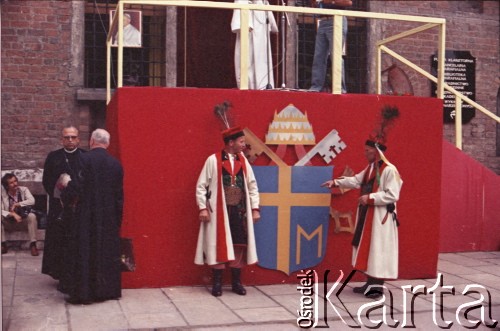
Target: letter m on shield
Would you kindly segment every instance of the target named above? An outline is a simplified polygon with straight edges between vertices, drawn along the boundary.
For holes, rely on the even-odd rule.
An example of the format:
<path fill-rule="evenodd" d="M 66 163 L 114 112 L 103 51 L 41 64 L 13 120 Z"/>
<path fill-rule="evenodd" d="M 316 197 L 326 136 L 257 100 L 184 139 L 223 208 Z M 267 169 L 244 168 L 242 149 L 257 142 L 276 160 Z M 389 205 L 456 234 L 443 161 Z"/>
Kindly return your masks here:
<path fill-rule="evenodd" d="M 279 270 L 289 274 L 296 271 L 313 267 L 321 262 L 326 252 L 331 195 L 329 189 L 320 187 L 321 183 L 333 177 L 333 166 L 254 166 L 253 169 L 259 186 L 261 219 L 255 226 L 255 233 L 259 265 L 265 268 Z"/>

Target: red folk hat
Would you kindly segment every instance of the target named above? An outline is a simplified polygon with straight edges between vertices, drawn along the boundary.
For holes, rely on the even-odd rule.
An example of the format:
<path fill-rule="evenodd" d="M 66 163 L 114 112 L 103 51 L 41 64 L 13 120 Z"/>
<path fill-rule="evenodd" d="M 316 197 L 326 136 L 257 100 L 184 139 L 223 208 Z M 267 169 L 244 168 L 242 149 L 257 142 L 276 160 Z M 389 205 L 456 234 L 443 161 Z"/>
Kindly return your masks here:
<path fill-rule="evenodd" d="M 386 141 L 387 140 L 383 137 L 376 134 L 376 132 L 370 134 L 368 139 L 366 140 L 365 145 L 375 148 L 377 148 L 381 150 L 381 151 L 385 151 L 387 148 L 386 144 L 385 146 Z"/>
<path fill-rule="evenodd" d="M 222 137 L 225 142 L 236 139 L 242 136 L 244 136 L 244 133 L 240 126 L 235 126 L 222 131 Z"/>

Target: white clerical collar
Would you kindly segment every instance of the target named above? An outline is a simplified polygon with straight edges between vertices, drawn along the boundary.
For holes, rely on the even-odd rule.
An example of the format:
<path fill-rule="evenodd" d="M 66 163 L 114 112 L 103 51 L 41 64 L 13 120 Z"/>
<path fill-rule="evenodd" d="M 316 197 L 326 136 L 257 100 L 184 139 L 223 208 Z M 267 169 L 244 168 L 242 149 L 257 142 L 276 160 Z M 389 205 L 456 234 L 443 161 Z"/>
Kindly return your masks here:
<path fill-rule="evenodd" d="M 78 148 L 76 148 L 72 150 L 71 151 L 64 148 L 63 148 L 66 153 L 70 153 L 70 154 L 75 152 L 77 149 Z"/>

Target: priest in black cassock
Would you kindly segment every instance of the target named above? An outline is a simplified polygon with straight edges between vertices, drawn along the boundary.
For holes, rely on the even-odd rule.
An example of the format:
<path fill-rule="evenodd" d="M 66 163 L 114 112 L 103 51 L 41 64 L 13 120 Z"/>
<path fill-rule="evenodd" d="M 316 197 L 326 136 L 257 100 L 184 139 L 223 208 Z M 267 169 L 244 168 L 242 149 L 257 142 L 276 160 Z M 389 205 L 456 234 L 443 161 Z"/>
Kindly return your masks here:
<path fill-rule="evenodd" d="M 73 178 L 77 175 L 80 169 L 79 162 L 80 153 L 86 152 L 79 148 L 79 132 L 74 126 L 63 127 L 61 140 L 63 148 L 50 152 L 47 157 L 45 162 L 42 182 L 49 199 L 49 206 L 47 227 L 45 233 L 44 251 L 42 265 L 42 273 L 49 275 L 55 279 L 60 279 L 65 269 L 63 262 L 63 256 L 67 250 L 67 243 L 68 239 L 66 236 L 65 224 L 62 219 L 63 208 L 56 187 L 56 183 L 62 174 L 66 174 Z M 64 291 L 59 285 L 58 289 Z"/>
<path fill-rule="evenodd" d="M 76 216 L 70 224 L 70 253 L 64 261 L 69 271 L 69 277 L 64 279 L 63 284 L 69 295 L 66 301 L 72 304 L 86 304 L 121 298 L 120 230 L 123 210 L 123 169 L 119 161 L 110 155 L 106 150 L 109 145 L 110 137 L 109 133 L 102 129 L 97 129 L 92 133 L 90 141 L 90 151 L 81 155 L 80 161 L 81 165 L 80 176 L 73 178 L 62 192 L 62 199 L 64 204 L 72 204 L 76 202 Z"/>

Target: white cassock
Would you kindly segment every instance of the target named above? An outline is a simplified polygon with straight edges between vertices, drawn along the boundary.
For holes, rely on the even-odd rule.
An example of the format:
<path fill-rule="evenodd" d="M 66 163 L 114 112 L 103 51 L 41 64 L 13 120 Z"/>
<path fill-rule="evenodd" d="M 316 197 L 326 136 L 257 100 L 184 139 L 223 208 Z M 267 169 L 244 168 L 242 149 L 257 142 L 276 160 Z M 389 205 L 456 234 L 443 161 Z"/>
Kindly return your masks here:
<path fill-rule="evenodd" d="M 273 64 L 270 37 L 270 32 L 277 33 L 278 29 L 273 13 L 270 11 L 250 11 L 249 26 L 251 30 L 249 33 L 249 64 L 248 68 L 249 82 L 249 89 L 265 89 L 268 83 L 274 88 Z M 235 70 L 237 86 L 240 87 L 241 76 L 240 67 L 240 29 L 241 25 L 240 18 L 240 10 L 234 10 L 231 25 L 232 32 L 237 34 L 235 49 Z M 254 4 L 269 4 L 267 0 L 235 0 L 235 3 Z"/>

